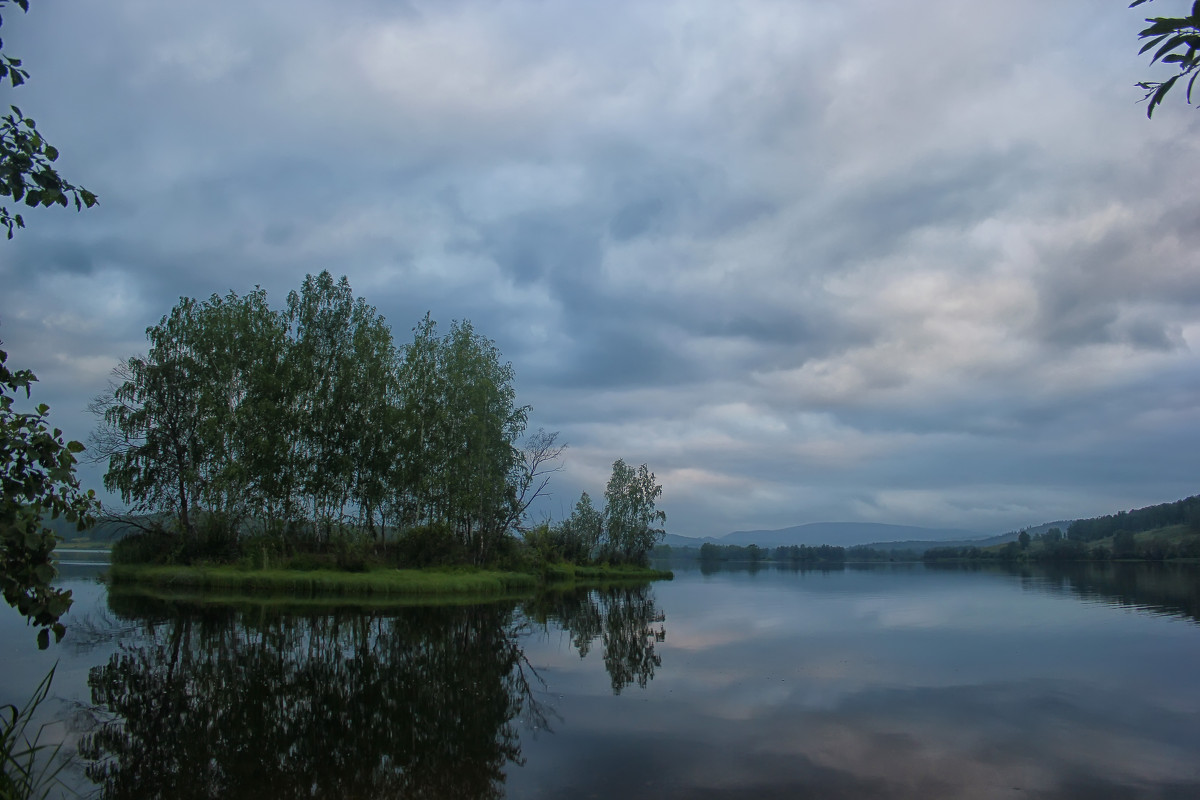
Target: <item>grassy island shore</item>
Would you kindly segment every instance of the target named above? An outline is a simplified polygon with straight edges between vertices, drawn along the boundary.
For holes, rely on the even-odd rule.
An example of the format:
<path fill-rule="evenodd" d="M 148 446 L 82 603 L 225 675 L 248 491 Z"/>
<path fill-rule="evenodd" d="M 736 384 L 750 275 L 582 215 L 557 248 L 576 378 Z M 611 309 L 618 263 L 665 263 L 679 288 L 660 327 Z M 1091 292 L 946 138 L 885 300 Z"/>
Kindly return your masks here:
<path fill-rule="evenodd" d="M 123 587 L 142 586 L 164 590 L 200 590 L 227 593 L 289 595 L 299 597 L 329 596 L 384 597 L 439 597 L 461 595 L 483 597 L 530 593 L 543 587 L 570 584 L 587 586 L 621 582 L 672 579 L 674 573 L 644 567 L 624 565 L 579 566 L 568 564 L 549 564 L 539 572 L 516 572 L 463 567 L 420 569 L 400 569 L 378 568 L 356 572 L 336 570 L 250 569 L 232 565 L 156 565 L 114 564 L 107 573 L 110 584 Z"/>

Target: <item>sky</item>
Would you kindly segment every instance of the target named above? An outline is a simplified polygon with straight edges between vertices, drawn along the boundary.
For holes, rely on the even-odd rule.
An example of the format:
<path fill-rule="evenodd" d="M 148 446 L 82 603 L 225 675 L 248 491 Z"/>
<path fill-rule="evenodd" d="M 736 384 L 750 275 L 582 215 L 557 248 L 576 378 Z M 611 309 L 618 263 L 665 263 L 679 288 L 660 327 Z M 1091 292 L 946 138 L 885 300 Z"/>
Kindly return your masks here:
<path fill-rule="evenodd" d="M 109 1 L 33 3 L 28 14 L 4 7 L 4 52 L 23 58 L 30 82 L 6 93 L 61 151 L 60 173 L 99 195 L 101 205 L 81 213 L 53 208 L 26 213 L 27 228 L 0 246 L 0 333 L 11 364 L 37 373 L 35 395 L 70 438 L 86 440 L 95 425 L 86 408 L 118 360 L 146 350 L 144 333 L 180 299 L 263 287 L 277 308 L 308 273 L 331 270 L 384 315 L 402 344 L 426 310 L 443 325 L 467 318 L 511 360 L 532 427 L 556 431 L 569 446 L 542 514 L 568 514 L 581 490 L 600 497 L 614 459 L 648 465 L 662 485 L 668 531 L 693 537 L 833 520 L 964 528 L 985 534 L 1175 500 L 1199 492 L 1200 430 L 1200 112 L 1174 95 L 1148 121 L 1136 82 L 1170 75 L 1136 52 L 1145 8 L 1083 0 L 876 2 L 872 0 L 713 1 L 369 0 Z M 83 465 L 83 483 L 99 489 L 104 466 Z M 1183 0 L 1157 0 L 1154 13 L 1187 13 Z"/>

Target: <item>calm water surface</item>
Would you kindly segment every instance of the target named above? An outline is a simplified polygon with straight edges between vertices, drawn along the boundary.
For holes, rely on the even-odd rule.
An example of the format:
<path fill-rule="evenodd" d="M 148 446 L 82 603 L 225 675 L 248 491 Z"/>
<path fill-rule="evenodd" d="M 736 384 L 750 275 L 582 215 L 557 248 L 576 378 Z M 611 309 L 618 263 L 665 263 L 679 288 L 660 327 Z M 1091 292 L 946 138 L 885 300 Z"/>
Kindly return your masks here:
<path fill-rule="evenodd" d="M 457 606 L 365 609 L 166 601 L 106 592 L 86 565 L 64 570 L 76 597 L 65 642 L 41 654 L 14 613 L 0 614 L 0 702 L 23 702 L 45 672 L 58 661 L 47 732 L 76 756 L 66 776 L 79 791 L 109 797 L 444 797 L 1199 798 L 1200 785 L 1200 569 L 1125 567 L 1020 572 L 926 569 L 918 565 L 828 572 L 718 571 L 676 565 L 676 580 L 638 588 L 550 594 L 536 600 Z"/>

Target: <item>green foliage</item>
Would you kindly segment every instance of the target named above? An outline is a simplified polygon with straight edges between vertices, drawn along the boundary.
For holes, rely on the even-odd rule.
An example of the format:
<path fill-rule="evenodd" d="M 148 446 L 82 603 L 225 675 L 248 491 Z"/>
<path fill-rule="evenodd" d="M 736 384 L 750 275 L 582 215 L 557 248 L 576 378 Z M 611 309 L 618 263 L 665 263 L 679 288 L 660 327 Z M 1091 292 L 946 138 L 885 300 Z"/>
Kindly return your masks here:
<path fill-rule="evenodd" d="M 369 545 L 364 536 L 351 534 L 347 536 L 342 536 L 337 539 L 335 550 L 335 563 L 338 569 L 345 572 L 368 572 L 370 557 Z"/>
<path fill-rule="evenodd" d="M 553 530 L 554 544 L 559 557 L 577 563 L 585 563 L 595 557 L 599 553 L 604 530 L 604 517 L 600 510 L 595 508 L 587 492 L 583 492 L 571 515 Z"/>
<path fill-rule="evenodd" d="M 508 478 L 520 461 L 515 442 L 524 430 L 529 408 L 515 406 L 514 375 L 510 364 L 500 362 L 499 353 L 492 342 L 476 334 L 468 321 L 453 324 L 448 336 L 441 343 L 445 379 L 442 383 L 440 441 L 442 446 L 435 451 L 440 462 L 436 467 L 442 475 L 450 477 L 443 485 L 446 516 L 477 563 L 485 563 L 491 550 L 511 521 L 515 498 Z"/>
<path fill-rule="evenodd" d="M 1138 87 L 1146 90 L 1147 112 L 1148 118 L 1152 117 L 1155 108 L 1161 104 L 1168 93 L 1180 79 L 1187 78 L 1185 98 L 1191 104 L 1193 87 L 1200 74 L 1197 70 L 1200 65 L 1200 0 L 1192 4 L 1190 15 L 1181 17 L 1153 17 L 1145 20 L 1149 25 L 1137 34 L 1145 42 L 1138 53 L 1143 54 L 1153 50 L 1151 63 L 1175 64 L 1179 72 L 1163 82 L 1147 81 L 1137 83 Z M 1141 5 L 1151 0 L 1134 0 L 1129 8 Z"/>
<path fill-rule="evenodd" d="M 662 486 L 656 483 L 655 477 L 644 464 L 635 470 L 619 458 L 613 465 L 613 470 L 605 492 L 606 504 L 604 514 L 606 540 L 603 546 L 604 556 L 611 560 L 639 564 L 666 531 L 654 525 L 665 523 L 666 513 L 655 508 L 655 500 L 662 495 Z"/>
<path fill-rule="evenodd" d="M 845 549 L 841 547 L 828 545 L 811 546 L 799 545 L 798 546 L 778 547 L 774 552 L 774 560 L 777 562 L 810 565 L 834 565 L 844 563 L 847 555 Z M 860 556 L 868 556 L 868 553 L 860 553 Z"/>
<path fill-rule="evenodd" d="M 71 605 L 71 592 L 50 586 L 57 573 L 51 557 L 58 538 L 43 520 L 63 518 L 81 531 L 90 526 L 97 504 L 92 491 L 82 492 L 75 474 L 76 455 L 85 449 L 78 441 L 64 441 L 61 430 L 47 427 L 48 406 L 40 403 L 32 413 L 19 413 L 12 407 L 19 391 L 28 398 L 36 378 L 30 370 L 11 371 L 7 365 L 7 353 L 0 349 L 0 582 L 5 600 L 39 628 L 38 647 L 48 647 L 50 631 L 60 640 L 65 630 L 59 619 Z"/>
<path fill-rule="evenodd" d="M 864 547 L 847 549 L 839 546 L 827 545 L 810 546 L 806 545 L 778 546 L 772 550 L 754 545 L 719 545 L 709 542 L 699 547 L 699 558 L 702 563 L 712 567 L 723 563 L 744 563 L 755 564 L 768 561 L 781 565 L 802 569 L 840 567 L 850 560 L 861 562 L 890 560 L 889 554 Z"/>
<path fill-rule="evenodd" d="M 466 558 L 466 553 L 460 541 L 455 535 L 451 527 L 443 523 L 430 523 L 409 529 L 399 538 L 394 547 L 399 565 L 411 567 L 428 567 L 462 563 Z"/>
<path fill-rule="evenodd" d="M 1067 537 L 1074 540 L 1089 542 L 1107 538 L 1120 531 L 1136 533 L 1176 525 L 1185 525 L 1200 532 L 1200 494 L 1177 501 L 1090 519 L 1075 520 L 1068 528 Z"/>
<path fill-rule="evenodd" d="M 73 202 L 76 210 L 97 205 L 97 197 L 91 191 L 66 182 L 53 167 L 59 156 L 58 150 L 44 139 L 32 118 L 27 117 L 13 104 L 10 113 L 0 117 L 0 195 L 31 208 L 55 205 L 66 207 Z M 21 86 L 30 77 L 19 59 L 0 52 L 0 83 L 7 79 L 13 88 Z M 0 222 L 7 230 L 7 238 L 12 239 L 16 228 L 24 228 L 24 220 L 21 214 L 12 214 L 6 206 L 0 208 Z M 11 0 L 23 11 L 28 11 L 28 0 Z M 0 9 L 9 4 L 9 0 L 0 0 Z"/>
<path fill-rule="evenodd" d="M 246 538 L 267 536 L 282 554 L 304 549 L 335 553 L 352 567 L 364 562 L 350 551 L 394 544 L 402 563 L 490 563 L 504 551 L 561 452 L 554 435 L 539 431 L 524 450 L 517 447 L 529 409 L 515 404 L 514 373 L 492 342 L 476 333 L 469 322 L 455 322 L 443 338 L 428 315 L 415 330 L 413 344 L 397 350 L 385 320 L 361 299 L 355 299 L 347 280 L 322 271 L 289 295 L 285 312 L 272 311 L 261 288 L 241 298 L 233 292 L 201 302 L 185 297 L 147 333 L 150 351 L 119 364 L 108 392 L 96 398 L 91 407 L 103 423 L 95 438 L 97 452 L 109 461 L 104 483 L 136 511 L 168 514 L 184 544 L 175 550 L 175 561 L 241 559 Z"/>
<path fill-rule="evenodd" d="M 563 560 L 563 554 L 557 544 L 556 530 L 551 528 L 549 523 L 544 522 L 526 530 L 523 534 L 524 543 L 539 564 L 549 564 Z"/>
<path fill-rule="evenodd" d="M 546 458 L 553 461 L 563 449 L 554 447 L 554 435 L 541 432 L 533 438 L 532 457 L 524 459 L 515 442 L 525 430 L 529 407 L 516 405 L 512 365 L 502 362 L 494 342 L 477 334 L 469 322 L 454 322 L 446 336 L 439 337 L 435 322 L 427 315 L 414 330 L 414 340 L 404 350 L 400 370 L 400 401 L 397 412 L 401 459 L 394 481 L 396 512 L 402 526 L 436 522 L 449 525 L 474 563 L 486 563 L 494 557 L 508 531 L 517 526 L 527 506 L 546 484 L 537 482 Z"/>
<path fill-rule="evenodd" d="M 605 492 L 606 505 L 603 511 L 595 508 L 588 493 L 583 492 L 571 515 L 557 526 L 533 531 L 527 534 L 526 542 L 542 562 L 563 560 L 580 564 L 599 559 L 612 563 L 643 564 L 647 555 L 664 534 L 663 529 L 654 526 L 665 522 L 665 512 L 655 509 L 655 500 L 662 495 L 662 487 L 644 464 L 635 470 L 619 458 L 613 465 L 613 471 Z"/>
<path fill-rule="evenodd" d="M 228 518 L 218 515 L 205 515 L 200 517 L 194 535 L 182 536 L 159 527 L 155 527 L 126 535 L 115 543 L 110 551 L 112 564 L 183 564 L 237 561 L 241 552 L 241 545 L 228 522 Z M 247 541 L 247 546 L 253 549 L 261 548 L 261 539 Z"/>
<path fill-rule="evenodd" d="M 110 463 L 104 483 L 136 512 L 158 511 L 176 515 L 181 533 L 196 535 L 195 513 L 202 510 L 237 521 L 261 510 L 268 516 L 281 516 L 288 500 L 278 490 L 289 479 L 281 453 L 288 428 L 279 376 L 285 331 L 282 319 L 267 307 L 265 293 L 259 290 L 243 297 L 214 295 L 203 304 L 186 297 L 146 333 L 151 345 L 146 356 L 134 356 L 118 366 L 108 392 L 93 400 L 92 409 L 103 421 L 94 441 L 96 451 Z"/>
<path fill-rule="evenodd" d="M 166 564 L 178 561 L 183 542 L 179 537 L 160 529 L 135 532 L 125 536 L 115 542 L 110 552 L 110 556 L 112 564 Z"/>
<path fill-rule="evenodd" d="M 1119 560 L 1163 561 L 1175 559 L 1200 558 L 1200 533 L 1183 523 L 1138 532 L 1122 529 L 1113 532 L 1111 538 L 1083 539 L 1079 534 L 1089 534 L 1097 530 L 1091 524 L 1104 522 L 1103 529 L 1115 518 L 1127 523 L 1133 520 L 1180 516 L 1179 504 L 1166 504 L 1141 510 L 1152 513 L 1139 516 L 1139 511 L 1078 522 L 1083 524 L 1077 529 L 1074 522 L 1070 528 L 1072 534 L 1064 538 L 1060 529 L 1051 528 L 1044 534 L 1031 538 L 1024 532 L 1027 544 L 1022 547 L 1022 540 L 986 548 L 968 547 L 940 547 L 926 551 L 923 557 L 927 563 L 946 561 L 993 561 L 1062 563 Z M 1187 506 L 1194 498 L 1179 502 Z"/>
<path fill-rule="evenodd" d="M 1090 556 L 1090 549 L 1084 543 L 1060 538 L 1054 539 L 1044 537 L 1044 547 L 1038 555 L 1041 560 L 1062 561 L 1078 561 L 1087 560 Z"/>
<path fill-rule="evenodd" d="M 1133 533 L 1129 531 L 1122 530 L 1113 535 L 1112 557 L 1120 559 L 1133 558 L 1137 556 L 1135 537 Z"/>
<path fill-rule="evenodd" d="M 288 420 L 283 452 L 289 454 L 283 468 L 292 471 L 288 483 L 303 514 L 324 525 L 345 520 L 348 515 L 360 515 L 363 527 L 373 531 L 387 484 L 387 475 L 396 455 L 387 434 L 397 393 L 395 382 L 395 354 L 389 328 L 373 307 L 354 297 L 345 276 L 335 283 L 329 272 L 307 276 L 300 291 L 289 294 L 286 317 L 289 333 L 283 361 L 287 393 L 284 399 Z"/>

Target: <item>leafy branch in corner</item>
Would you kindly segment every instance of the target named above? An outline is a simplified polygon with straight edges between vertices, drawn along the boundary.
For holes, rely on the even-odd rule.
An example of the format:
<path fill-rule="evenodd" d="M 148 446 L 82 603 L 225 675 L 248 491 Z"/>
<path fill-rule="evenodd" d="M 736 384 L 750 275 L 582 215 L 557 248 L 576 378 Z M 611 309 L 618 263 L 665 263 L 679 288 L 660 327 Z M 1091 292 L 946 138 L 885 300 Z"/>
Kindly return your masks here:
<path fill-rule="evenodd" d="M 1155 50 L 1150 63 L 1176 64 L 1180 72 L 1164 81 L 1145 81 L 1137 83 L 1138 87 L 1146 91 L 1144 99 L 1147 103 L 1147 117 L 1152 117 L 1155 108 L 1161 104 L 1168 93 L 1181 78 L 1188 78 L 1185 99 L 1191 105 L 1193 87 L 1200 75 L 1197 70 L 1200 66 L 1200 0 L 1196 0 L 1192 5 L 1191 14 L 1185 17 L 1153 17 L 1145 20 L 1149 25 L 1139 33 L 1139 38 L 1146 41 L 1138 54 L 1143 54 Z M 1129 7 L 1134 8 L 1151 0 L 1134 0 Z"/>
<path fill-rule="evenodd" d="M 62 430 L 47 427 L 48 406 L 40 403 L 32 413 L 19 413 L 13 406 L 18 392 L 30 397 L 30 386 L 37 378 L 28 370 L 12 370 L 6 365 L 7 354 L 0 348 L 0 589 L 5 600 L 39 630 L 38 647 L 47 648 L 51 631 L 59 641 L 65 629 L 59 619 L 71 605 L 71 592 L 51 585 L 57 573 L 52 555 L 58 539 L 44 520 L 62 517 L 81 531 L 90 526 L 98 506 L 93 491 L 82 491 L 75 473 L 76 455 L 85 449 L 78 441 L 64 441 Z"/>
<path fill-rule="evenodd" d="M 73 202 L 76 210 L 93 207 L 98 202 L 95 193 L 64 180 L 53 166 L 59 156 L 59 151 L 42 137 L 33 119 L 24 115 L 17 106 L 11 105 L 11 112 L 0 118 L 0 195 L 29 207 L 67 206 Z M 0 84 L 7 79 L 13 88 L 23 85 L 29 77 L 20 60 L 0 51 Z M 21 213 L 11 213 L 6 206 L 0 206 L 0 222 L 7 230 L 7 238 L 12 239 L 16 228 L 25 227 Z M 11 1 L 24 11 L 28 12 L 28 0 L 0 0 L 0 10 Z M 4 18 L 0 13 L 0 27 Z M 4 43 L 0 40 L 1 51 Z"/>

